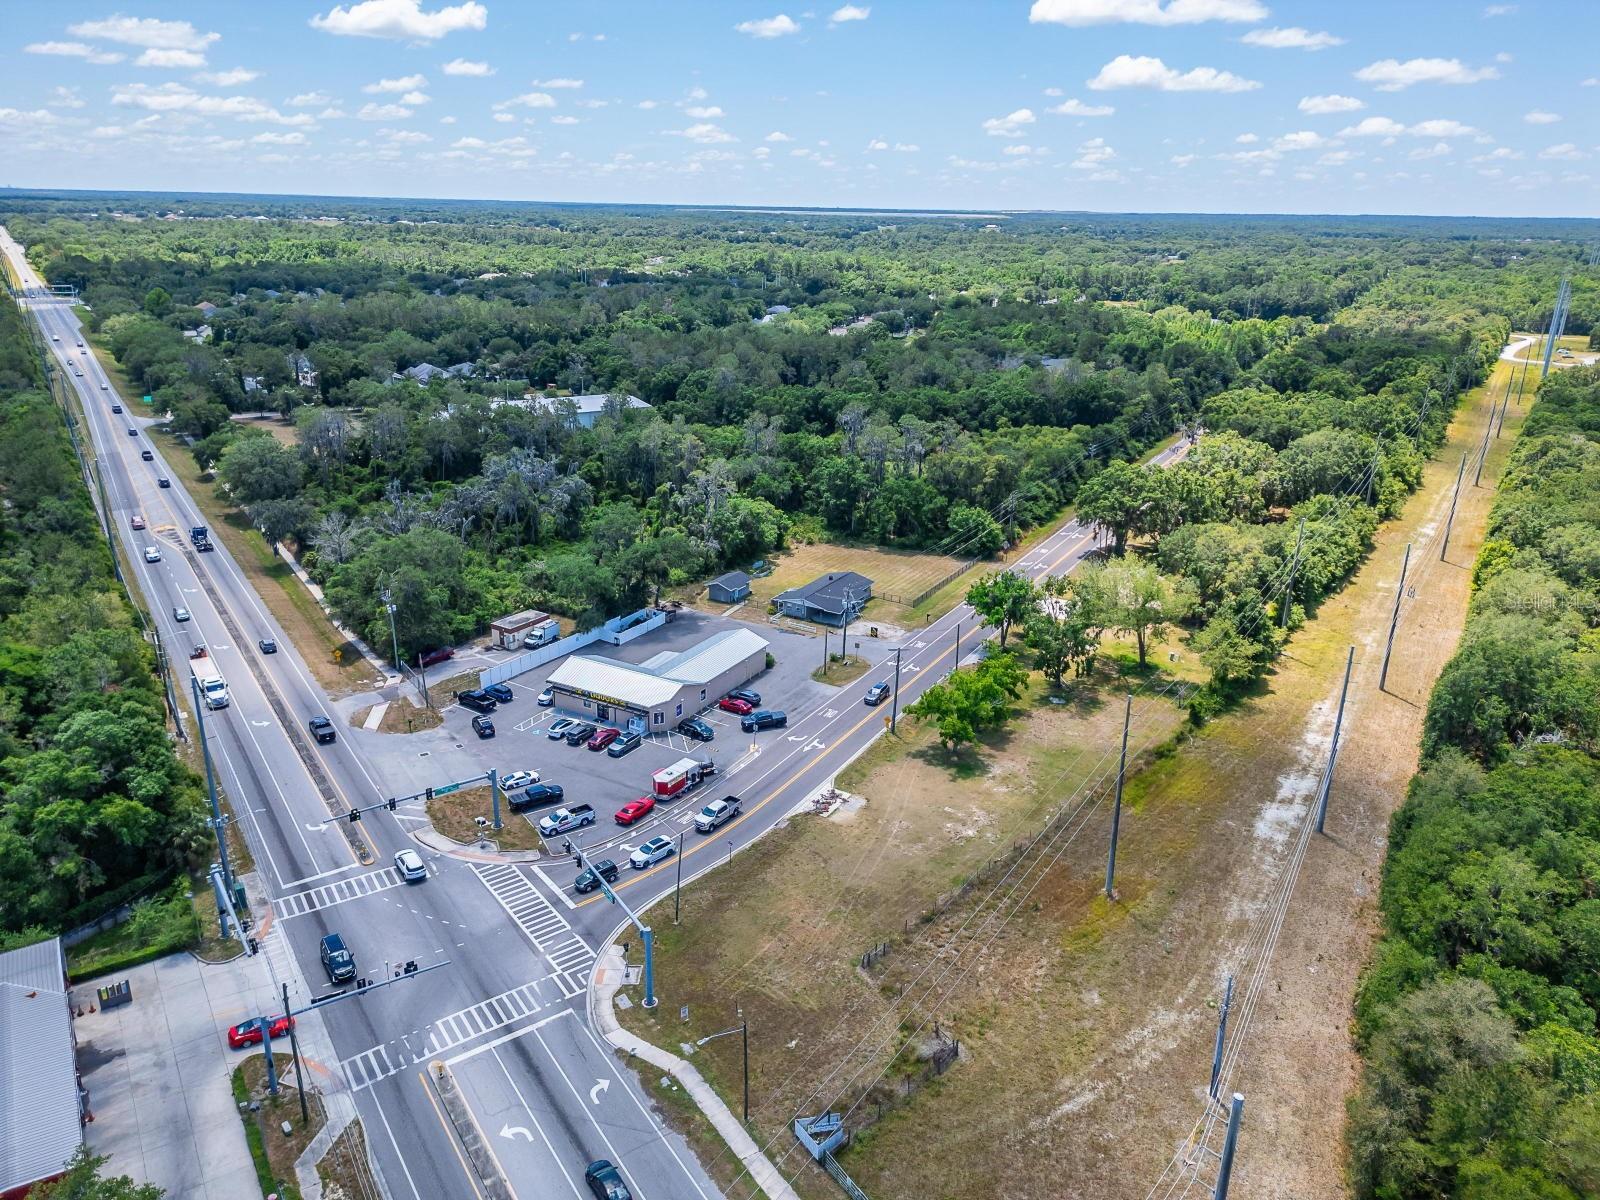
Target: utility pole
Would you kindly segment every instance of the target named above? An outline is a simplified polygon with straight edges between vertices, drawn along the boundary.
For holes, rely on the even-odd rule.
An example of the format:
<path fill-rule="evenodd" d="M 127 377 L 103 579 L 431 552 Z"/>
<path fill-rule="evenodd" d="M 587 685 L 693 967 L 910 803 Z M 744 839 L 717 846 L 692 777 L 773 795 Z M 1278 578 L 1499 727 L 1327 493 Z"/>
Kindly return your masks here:
<path fill-rule="evenodd" d="M 225 842 L 225 823 L 221 815 L 212 762 L 205 730 L 204 701 L 201 695 L 198 682 L 191 672 L 191 687 L 206 778 L 208 796 L 212 817 L 211 824 L 217 841 L 220 863 L 230 903 L 235 894 L 235 883 Z"/>
<path fill-rule="evenodd" d="M 288 983 L 284 982 L 281 986 L 284 1011 L 288 1024 L 292 1055 L 296 1066 L 296 1070 L 300 1085 L 298 1089 L 303 1123 L 309 1123 L 309 1114 L 306 1096 L 306 1085 L 305 1074 L 299 1051 L 294 1019 L 290 1007 Z"/>
<path fill-rule="evenodd" d="M 1242 1117 L 1244 1098 L 1241 1093 L 1234 1093 L 1231 1102 L 1229 1120 L 1223 1148 L 1220 1159 L 1217 1185 L 1213 1195 L 1215 1200 L 1227 1200 L 1238 1135 Z"/>
<path fill-rule="evenodd" d="M 1354 647 L 1350 646 L 1347 656 L 1347 663 L 1338 706 L 1331 744 L 1319 791 L 1316 830 L 1319 834 L 1323 832 L 1329 797 L 1334 775 L 1348 690 L 1353 664 Z"/>
<path fill-rule="evenodd" d="M 1485 464 L 1494 423 L 1494 414 L 1492 409 L 1485 431 L 1484 439 L 1479 451 L 1478 460 L 1476 468 L 1474 486 L 1480 486 L 1481 478 Z"/>
<path fill-rule="evenodd" d="M 1295 579 L 1300 561 L 1306 523 L 1304 516 L 1299 524 L 1296 542 L 1286 586 L 1281 615 L 1281 626 L 1286 629 L 1289 622 Z"/>
<path fill-rule="evenodd" d="M 828 669 L 829 660 L 828 653 L 829 635 L 827 630 L 824 626 L 823 631 L 823 640 L 822 671 L 825 677 Z"/>
<path fill-rule="evenodd" d="M 954 657 L 952 667 L 952 673 L 959 668 L 961 648 L 961 627 L 959 618 L 955 626 L 955 640 Z"/>
<path fill-rule="evenodd" d="M 1213 1060 L 1208 1095 L 1214 1100 L 1218 1098 L 1217 1094 L 1220 1081 L 1221 1064 L 1234 987 L 1234 978 L 1231 974 L 1227 977 L 1224 997 L 1220 1009 L 1217 1029 L 1215 1037 Z"/>
<path fill-rule="evenodd" d="M 895 649 L 895 660 L 894 677 L 891 706 L 890 732 L 894 734 L 897 730 L 898 696 L 900 683 L 901 649 L 898 645 Z"/>
<path fill-rule="evenodd" d="M 678 925 L 680 921 L 681 905 L 681 884 L 683 853 L 683 841 L 687 831 L 683 830 L 678 837 L 678 845 L 675 853 L 676 863 L 676 871 L 674 893 L 674 926 Z"/>
<path fill-rule="evenodd" d="M 1456 512 L 1458 498 L 1464 476 L 1464 471 L 1467 460 L 1466 454 L 1464 452 L 1458 472 L 1458 476 L 1452 498 L 1440 552 L 1440 561 L 1445 561 L 1446 554 Z"/>
<path fill-rule="evenodd" d="M 501 791 L 499 786 L 497 769 L 491 767 L 487 773 L 492 799 L 492 825 L 495 830 L 501 830 L 503 826 L 501 811 Z"/>
<path fill-rule="evenodd" d="M 1125 714 L 1118 771 L 1116 776 L 1114 804 L 1104 893 L 1108 899 L 1115 900 L 1114 879 L 1126 765 L 1127 746 L 1131 713 L 1132 694 L 1128 693 L 1125 703 Z"/>
<path fill-rule="evenodd" d="M 397 672 L 402 672 L 403 665 L 399 651 L 395 619 L 396 605 L 392 602 L 392 591 L 386 585 L 381 592 L 381 598 L 385 606 L 391 628 L 393 651 Z"/>
<path fill-rule="evenodd" d="M 1406 547 L 1402 568 L 1395 598 L 1380 677 L 1380 690 L 1384 690 L 1402 599 L 1404 595 L 1411 546 L 1409 542 Z"/>

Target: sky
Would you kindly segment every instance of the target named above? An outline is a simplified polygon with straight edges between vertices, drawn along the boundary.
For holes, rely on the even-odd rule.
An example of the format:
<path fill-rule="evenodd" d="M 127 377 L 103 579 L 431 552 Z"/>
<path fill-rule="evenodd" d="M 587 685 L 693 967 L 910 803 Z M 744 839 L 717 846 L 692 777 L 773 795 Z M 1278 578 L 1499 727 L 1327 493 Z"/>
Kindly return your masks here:
<path fill-rule="evenodd" d="M 98 4 L 9 4 L 0 67 L 0 186 L 475 198 L 543 201 L 910 208 L 1596 216 L 1600 202 L 1600 1 L 1536 0 L 1491 4 L 1429 0 L 884 0 L 806 7 L 783 0 L 539 0 L 380 0 Z"/>

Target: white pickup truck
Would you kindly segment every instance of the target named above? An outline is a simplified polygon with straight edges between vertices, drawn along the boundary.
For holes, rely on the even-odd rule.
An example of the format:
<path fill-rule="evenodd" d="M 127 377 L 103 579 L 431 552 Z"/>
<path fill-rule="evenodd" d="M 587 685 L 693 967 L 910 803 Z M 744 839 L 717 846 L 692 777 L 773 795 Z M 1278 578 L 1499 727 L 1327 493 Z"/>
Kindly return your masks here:
<path fill-rule="evenodd" d="M 561 808 L 539 820 L 538 827 L 540 834 L 547 839 L 595 823 L 595 812 L 592 806 L 587 803 Z"/>

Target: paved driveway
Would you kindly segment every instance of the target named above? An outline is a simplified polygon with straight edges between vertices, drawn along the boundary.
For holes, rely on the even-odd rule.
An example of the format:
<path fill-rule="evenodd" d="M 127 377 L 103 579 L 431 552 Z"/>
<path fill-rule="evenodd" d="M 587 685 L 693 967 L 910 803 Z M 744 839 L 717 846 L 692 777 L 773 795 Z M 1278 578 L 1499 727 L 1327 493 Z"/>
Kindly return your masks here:
<path fill-rule="evenodd" d="M 110 1171 L 163 1187 L 174 1200 L 239 1200 L 260 1192 L 231 1089 L 230 1071 L 246 1053 L 228 1051 L 225 1029 L 271 1003 L 271 990 L 259 965 L 245 958 L 223 965 L 202 964 L 187 954 L 177 954 L 73 988 L 74 1005 L 86 1008 L 75 1024 L 79 1044 L 78 1057 L 94 1120 L 86 1129 L 90 1148 L 110 1158 Z M 108 1011 L 86 1012 L 97 985 L 123 979 L 132 982 L 133 1003 Z"/>

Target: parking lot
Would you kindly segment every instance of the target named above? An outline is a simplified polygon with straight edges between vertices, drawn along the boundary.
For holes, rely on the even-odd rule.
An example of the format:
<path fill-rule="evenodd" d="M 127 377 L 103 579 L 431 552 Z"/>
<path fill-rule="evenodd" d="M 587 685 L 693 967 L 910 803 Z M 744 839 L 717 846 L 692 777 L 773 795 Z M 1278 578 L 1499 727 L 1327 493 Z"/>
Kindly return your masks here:
<path fill-rule="evenodd" d="M 562 659 L 508 682 L 516 699 L 493 712 L 496 737 L 480 741 L 470 729 L 474 713 L 455 704 L 443 710 L 444 728 L 407 737 L 384 736 L 378 742 L 392 763 L 399 744 L 407 747 L 404 766 L 410 773 L 408 791 L 496 767 L 499 771 L 530 770 L 563 787 L 567 803 L 591 803 L 597 812 L 597 824 L 579 839 L 584 845 L 608 851 L 628 849 L 656 833 L 674 834 L 687 825 L 701 804 L 722 794 L 715 778 L 678 801 L 664 804 L 646 819 L 624 830 L 612 823 L 613 814 L 623 803 L 651 792 L 651 773 L 684 757 L 713 761 L 726 770 L 759 743 L 783 739 L 792 733 L 780 728 L 750 735 L 740 731 L 738 717 L 710 706 L 702 715 L 715 731 L 714 741 L 701 744 L 673 730 L 648 735 L 637 749 L 619 758 L 549 738 L 549 727 L 564 714 L 537 706 L 536 697 Z M 765 707 L 785 710 L 792 723 L 829 702 L 835 688 L 812 681 L 809 674 L 820 664 L 821 640 L 772 629 L 761 629 L 776 665 L 746 685 L 760 693 Z M 599 643 L 581 652 L 640 663 L 664 651 L 680 651 L 738 623 L 713 615 L 686 610 L 668 625 L 620 648 Z"/>

